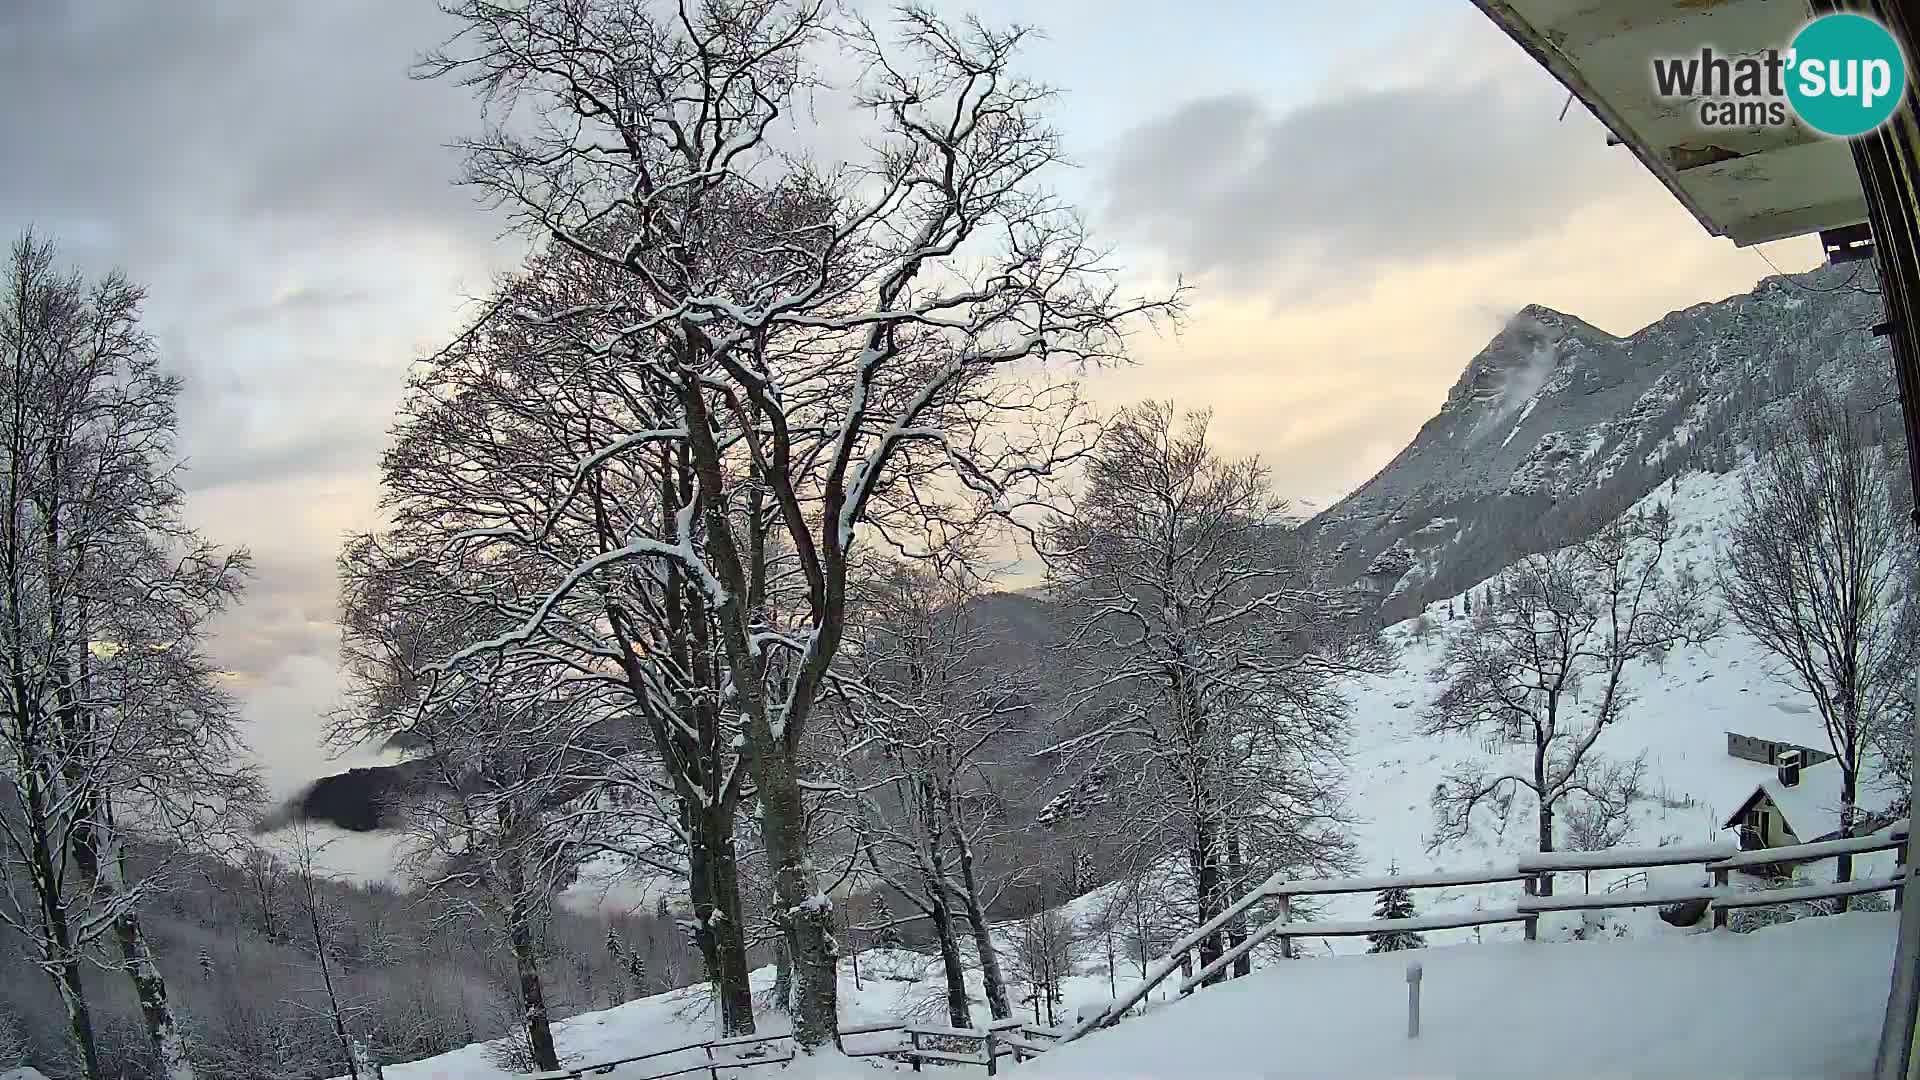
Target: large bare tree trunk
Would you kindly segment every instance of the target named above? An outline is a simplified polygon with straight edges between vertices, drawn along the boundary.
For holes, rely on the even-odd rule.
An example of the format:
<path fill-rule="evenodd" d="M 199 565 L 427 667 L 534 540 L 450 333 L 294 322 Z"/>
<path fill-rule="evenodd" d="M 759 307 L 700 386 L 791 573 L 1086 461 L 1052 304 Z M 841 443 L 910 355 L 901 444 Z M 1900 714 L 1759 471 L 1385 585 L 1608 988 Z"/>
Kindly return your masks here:
<path fill-rule="evenodd" d="M 46 827 L 46 796 L 38 775 L 30 771 L 24 781 L 29 829 L 31 833 L 31 871 L 37 879 L 36 893 L 41 905 L 42 940 L 38 943 L 67 1015 L 69 1039 L 87 1080 L 99 1080 L 101 1075 L 96 1041 L 81 971 L 81 959 L 73 943 L 73 937 L 55 863 L 54 845 Z"/>
<path fill-rule="evenodd" d="M 994 1019 L 1006 1019 L 1013 1015 L 997 948 L 991 937 L 991 929 L 981 900 L 972 847 L 956 821 L 950 816 L 957 845 L 963 889 L 962 896 L 966 917 L 970 927 L 983 977 L 984 988 L 990 1012 Z"/>
<path fill-rule="evenodd" d="M 167 1080 L 194 1080 L 196 1073 L 170 1004 L 165 980 L 158 968 L 148 941 L 136 914 L 128 909 L 115 919 L 115 932 L 127 974 L 133 985 L 148 1037 Z"/>
<path fill-rule="evenodd" d="M 120 951 L 123 968 L 135 992 L 146 1036 L 166 1080 L 195 1080 L 197 1075 L 170 1003 L 166 982 L 159 970 L 136 911 L 125 898 L 123 853 L 119 849 L 110 822 L 103 826 L 90 822 L 74 833 L 72 846 L 75 863 L 83 877 L 91 882 L 97 902 L 118 907 L 113 920 L 114 935 Z M 93 815 L 105 815 L 105 805 L 95 805 Z"/>
<path fill-rule="evenodd" d="M 1240 831 L 1237 825 L 1229 825 L 1227 839 L 1227 865 L 1230 884 L 1234 892 L 1243 892 L 1250 887 L 1246 879 L 1246 868 L 1241 843 Z M 1238 948 L 1247 939 L 1247 922 L 1244 914 L 1234 918 L 1227 926 L 1229 948 Z M 1251 974 L 1251 953 L 1243 953 L 1232 964 L 1232 973 L 1235 978 Z"/>
<path fill-rule="evenodd" d="M 524 1010 L 524 1024 L 536 1071 L 558 1071 L 559 1065 L 538 964 L 530 911 L 526 902 L 524 874 L 514 853 L 509 853 L 508 885 L 512 892 L 508 912 L 510 947 L 515 963 L 518 986 Z"/>
<path fill-rule="evenodd" d="M 756 787 L 762 804 L 762 824 L 774 888 L 776 919 L 783 929 L 794 970 L 794 1002 L 793 1031 L 797 1043 L 810 1050 L 832 1043 L 837 1031 L 837 955 L 832 932 L 832 903 L 820 892 L 809 855 L 802 791 L 795 775 L 792 756 L 778 751 L 754 753 Z"/>
<path fill-rule="evenodd" d="M 1546 746 L 1536 744 L 1535 763 L 1535 789 L 1538 806 L 1537 836 L 1538 850 L 1542 853 L 1555 851 L 1553 801 L 1548 789 L 1546 755 Z M 1554 880 L 1552 873 L 1542 873 L 1535 878 L 1536 894 L 1540 896 L 1553 896 Z"/>
<path fill-rule="evenodd" d="M 1842 782 L 1839 837 L 1844 838 L 1852 837 L 1856 826 L 1857 800 L 1857 772 L 1852 768 L 1842 764 Z M 1837 864 L 1835 882 L 1842 883 L 1852 880 L 1852 856 L 1844 854 L 1835 859 Z M 1839 897 L 1837 901 L 1837 910 L 1843 912 L 1850 910 L 1850 897 Z"/>
<path fill-rule="evenodd" d="M 1189 854 L 1196 892 L 1196 926 L 1203 925 L 1219 913 L 1220 869 L 1213 846 L 1216 840 L 1214 824 L 1203 816 L 1196 823 L 1194 842 Z M 1223 954 L 1222 936 L 1217 930 L 1199 942 L 1199 964 L 1204 969 Z M 1222 980 L 1224 974 L 1217 972 L 1206 980 L 1208 986 Z"/>
<path fill-rule="evenodd" d="M 945 889 L 936 885 L 928 890 L 934 899 L 930 912 L 936 935 L 945 979 L 948 1016 L 952 1026 L 958 1028 L 971 1027 L 970 1003 L 966 989 L 965 972 L 953 924 L 953 917 L 946 905 Z"/>
<path fill-rule="evenodd" d="M 701 814 L 690 860 L 690 892 L 694 910 L 694 937 L 705 962 L 709 980 L 719 1005 L 723 1034 L 727 1036 L 752 1034 L 755 1030 L 739 889 L 738 862 L 731 821 L 711 811 Z"/>

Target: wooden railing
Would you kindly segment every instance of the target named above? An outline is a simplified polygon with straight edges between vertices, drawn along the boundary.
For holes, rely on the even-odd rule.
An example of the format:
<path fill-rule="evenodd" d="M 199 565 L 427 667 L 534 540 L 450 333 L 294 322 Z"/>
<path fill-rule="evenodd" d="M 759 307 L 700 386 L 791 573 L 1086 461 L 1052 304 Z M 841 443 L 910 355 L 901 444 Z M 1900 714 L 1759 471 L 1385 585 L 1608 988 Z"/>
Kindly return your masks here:
<path fill-rule="evenodd" d="M 1121 1019 L 1177 969 L 1190 951 L 1265 899 L 1277 901 L 1278 914 L 1178 985 L 1180 994 L 1190 994 L 1266 941 L 1280 938 L 1282 958 L 1292 958 L 1292 941 L 1306 937 L 1360 936 L 1387 930 L 1415 932 L 1520 922 L 1528 940 L 1535 940 L 1540 914 L 1707 901 L 1717 926 L 1724 926 L 1728 910 L 1897 890 L 1905 881 L 1908 822 L 1902 820 L 1868 836 L 1743 852 L 1735 844 L 1534 854 L 1480 870 L 1320 880 L 1289 880 L 1277 875 L 1177 942 L 1129 994 L 1068 1028 L 1041 1027 L 1011 1017 L 972 1029 L 892 1022 L 839 1028 L 835 1039 L 845 1057 L 892 1057 L 920 1071 L 922 1064 L 973 1065 L 995 1076 L 1002 1057 L 1022 1061 Z M 1526 895 L 1511 907 L 1399 919 L 1292 922 L 1292 897 L 1376 892 L 1388 888 L 1426 889 L 1498 884 L 1516 881 L 1525 884 Z M 529 1076 L 525 1080 L 578 1080 L 635 1065 L 699 1051 L 698 1060 L 619 1080 L 656 1080 L 701 1073 L 718 1080 L 722 1072 L 793 1061 L 794 1048 L 741 1055 L 738 1050 L 792 1039 L 784 1033 L 742 1036 L 676 1046 L 642 1054 Z M 1728 886 L 1731 871 L 1802 863 L 1893 849 L 1901 851 L 1896 874 L 1833 884 L 1781 889 L 1747 890 Z M 1595 870 L 1633 870 L 1625 882 L 1646 882 L 1647 868 L 1700 864 L 1712 875 L 1712 886 L 1634 890 L 1620 881 L 1599 894 L 1542 895 L 1541 884 L 1559 873 L 1591 874 Z M 905 1036 L 880 1045 L 848 1047 L 848 1039 L 894 1033 Z"/>
<path fill-rule="evenodd" d="M 991 1076 L 997 1075 L 1000 1059 L 1011 1057 L 1017 1063 L 1045 1052 L 1064 1036 L 1067 1029 L 1043 1027 L 1010 1017 L 975 1029 L 891 1022 L 839 1028 L 835 1040 L 846 1057 L 889 1057 L 910 1064 L 917 1073 L 924 1063 L 980 1066 Z M 701 1073 L 718 1080 L 723 1071 L 789 1063 L 795 1056 L 790 1033 L 740 1036 L 674 1046 L 637 1055 L 529 1075 L 524 1080 L 581 1080 L 590 1075 L 607 1075 L 622 1067 L 652 1062 L 669 1067 L 647 1071 L 638 1076 L 623 1075 L 619 1080 L 656 1080 Z M 882 1045 L 848 1047 L 851 1038 L 894 1033 L 906 1036 Z M 787 1041 L 783 1051 L 743 1055 L 728 1053 L 737 1048 L 763 1045 Z M 698 1051 L 705 1056 L 679 1065 L 659 1060 Z M 955 1046 L 967 1043 L 978 1044 L 969 1051 Z"/>
<path fill-rule="evenodd" d="M 1185 963 L 1186 955 L 1264 900 L 1277 901 L 1278 914 L 1177 985 L 1183 996 L 1215 979 L 1254 949 L 1279 937 L 1282 959 L 1293 957 L 1292 941 L 1305 937 L 1360 936 L 1389 930 L 1422 931 L 1520 922 L 1527 940 L 1536 940 L 1539 915 L 1550 912 L 1600 910 L 1706 901 L 1716 927 L 1725 926 L 1728 910 L 1897 890 L 1906 880 L 1907 821 L 1900 821 L 1868 836 L 1747 852 L 1732 843 L 1586 852 L 1550 852 L 1525 855 L 1510 863 L 1474 870 L 1415 875 L 1290 881 L 1277 874 L 1174 944 L 1138 985 L 1097 1013 L 1081 1019 L 1058 1040 L 1065 1043 L 1120 1020 Z M 1391 920 L 1293 922 L 1291 908 L 1292 897 L 1376 892 L 1388 888 L 1427 889 L 1515 882 L 1523 882 L 1526 894 L 1513 907 Z M 1802 888 L 1751 890 L 1730 887 L 1729 872 L 1759 866 L 1789 865 L 1898 848 L 1900 868 L 1894 875 Z M 1712 877 L 1712 885 L 1670 889 L 1609 889 L 1601 894 L 1541 895 L 1557 873 L 1577 873 L 1589 877 L 1595 870 L 1632 870 L 1645 883 L 1645 869 L 1700 863 Z"/>

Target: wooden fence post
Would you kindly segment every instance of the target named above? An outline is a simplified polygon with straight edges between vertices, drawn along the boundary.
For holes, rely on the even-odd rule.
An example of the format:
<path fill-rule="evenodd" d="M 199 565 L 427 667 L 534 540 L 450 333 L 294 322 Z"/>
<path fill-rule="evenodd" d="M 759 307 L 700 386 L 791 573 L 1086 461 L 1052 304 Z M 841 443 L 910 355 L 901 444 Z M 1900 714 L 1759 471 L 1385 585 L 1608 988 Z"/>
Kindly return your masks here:
<path fill-rule="evenodd" d="M 912 1070 L 917 1073 L 921 1071 L 921 1062 L 918 1052 L 921 1048 L 919 1031 L 909 1028 L 910 1041 L 911 1047 L 909 1054 Z"/>
<path fill-rule="evenodd" d="M 1712 910 L 1712 926 L 1716 929 L 1725 928 L 1728 923 L 1728 910 L 1719 904 L 1710 901 L 1710 906 Z M 1712 881 L 1716 890 L 1727 887 L 1729 880 L 1729 872 L 1724 869 L 1717 869 L 1712 872 Z"/>
<path fill-rule="evenodd" d="M 994 1031 L 990 1026 L 986 1031 L 983 1039 L 985 1051 L 987 1075 L 992 1076 L 997 1075 L 997 1060 L 995 1052 Z"/>
<path fill-rule="evenodd" d="M 1291 923 L 1291 903 L 1289 894 L 1283 893 L 1278 896 L 1280 914 L 1279 918 L 1282 923 Z M 1294 939 L 1283 932 L 1281 940 L 1281 955 L 1283 959 L 1295 959 L 1295 944 Z"/>
<path fill-rule="evenodd" d="M 1908 844 L 1902 842 L 1896 849 L 1896 869 L 1895 880 L 1902 882 L 1901 886 L 1893 890 L 1893 897 L 1892 906 L 1895 911 L 1901 910 L 1905 892 L 1904 881 Z"/>

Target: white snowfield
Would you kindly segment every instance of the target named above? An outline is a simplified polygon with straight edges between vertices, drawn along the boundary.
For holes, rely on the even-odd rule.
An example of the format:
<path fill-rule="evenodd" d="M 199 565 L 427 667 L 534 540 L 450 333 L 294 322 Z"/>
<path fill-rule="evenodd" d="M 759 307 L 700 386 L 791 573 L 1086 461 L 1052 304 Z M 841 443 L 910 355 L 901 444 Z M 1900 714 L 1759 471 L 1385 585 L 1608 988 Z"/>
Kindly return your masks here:
<path fill-rule="evenodd" d="M 1443 1077 L 1551 1080 L 1684 1078 L 1688 1080 L 1845 1080 L 1869 1075 L 1890 975 L 1897 916 L 1880 912 L 1807 919 L 1746 934 L 1717 931 L 1655 938 L 1556 943 L 1465 943 L 1410 952 L 1286 960 L 1171 1002 L 1020 1065 L 1002 1060 L 1006 1075 L 1041 1080 L 1265 1080 L 1347 1077 Z M 711 1037 L 708 1020 L 679 991 L 564 1021 L 555 1032 L 569 1065 L 585 1065 Z M 508 1080 L 478 1045 L 433 1058 L 385 1068 L 389 1080 Z M 787 1066 L 728 1071 L 737 1080 L 858 1080 L 895 1066 L 829 1054 Z M 862 991 L 842 976 L 847 1023 L 887 1015 L 912 1003 L 931 984 L 868 978 Z M 1407 964 L 1423 967 L 1421 1035 L 1407 1039 Z M 609 1080 L 643 1077 L 705 1058 L 698 1052 L 615 1069 Z M 958 1080 L 984 1075 L 977 1067 L 925 1068 Z M 1083 976 L 1070 988 L 1091 1005 L 1094 986 Z M 885 969 L 887 957 L 867 953 L 869 965 Z"/>
<path fill-rule="evenodd" d="M 1869 1076 L 1890 976 L 1896 921 L 1892 913 L 1859 913 L 1805 920 L 1738 935 L 1725 931 L 1656 939 L 1555 943 L 1462 944 L 1410 952 L 1285 961 L 1086 1036 L 1010 1073 L 1035 1080 L 1122 1080 L 1439 1077 L 1563 1080 L 1630 1077 L 1731 1080 Z M 1423 965 L 1421 1035 L 1408 1040 L 1406 968 L 1411 958 Z"/>
<path fill-rule="evenodd" d="M 1676 647 L 1662 665 L 1634 664 L 1624 672 L 1632 703 L 1596 744 L 1596 753 L 1616 760 L 1646 754 L 1648 799 L 1640 803 L 1622 847 L 1701 846 L 1734 839 L 1720 827 L 1756 787 L 1775 778 L 1772 767 L 1731 757 L 1726 752 L 1727 730 L 1825 749 L 1828 735 L 1806 697 L 1780 681 L 1778 664 L 1733 624 L 1704 647 Z M 1461 760 L 1487 760 L 1488 749 L 1475 736 L 1423 734 L 1423 712 L 1442 688 L 1432 679 L 1448 635 L 1466 627 L 1466 600 L 1456 596 L 1452 622 L 1444 600 L 1428 607 L 1432 630 L 1423 641 L 1415 638 L 1411 619 L 1387 631 L 1402 650 L 1397 672 L 1356 681 L 1347 695 L 1353 708 L 1350 789 L 1363 873 L 1384 874 L 1391 863 L 1403 874 L 1467 870 L 1522 858 L 1535 848 L 1531 806 L 1522 800 L 1506 823 L 1483 818 L 1476 836 L 1429 851 L 1432 792 L 1450 767 Z M 1742 474 L 1689 473 L 1657 488 L 1637 509 L 1665 503 L 1673 517 L 1677 540 L 1668 548 L 1668 566 L 1691 565 L 1696 574 L 1712 579 L 1727 518 L 1738 504 Z M 1647 872 L 1602 869 L 1558 874 L 1555 893 L 1603 892 L 1608 888 L 1688 890 L 1706 882 L 1697 863 Z M 1418 914 L 1511 907 L 1522 900 L 1522 886 L 1513 885 L 1415 891 Z M 1816 835 L 1838 826 L 1837 797 L 1823 800 L 1824 785 L 1808 782 L 1799 812 L 1832 819 Z M 1637 937 L 1663 933 L 1652 907 L 1608 916 L 1612 924 Z M 1372 895 L 1329 898 L 1327 918 L 1360 919 L 1371 917 Z M 1856 876 L 1891 871 L 1891 856 L 1856 858 Z M 1481 935 L 1486 941 L 1518 939 L 1518 927 L 1488 927 Z M 1810 881 L 1832 880 L 1831 861 L 1804 867 Z M 1430 945 L 1472 939 L 1473 931 L 1453 931 L 1429 939 Z M 1364 938 L 1327 942 L 1335 952 L 1365 949 Z M 1475 607 L 1483 603 L 1484 584 L 1470 589 Z M 1865 801 L 1885 800 L 1885 792 L 1862 790 Z M 1511 763 L 1522 766 L 1522 752 L 1515 747 Z M 1817 766 L 1802 775 L 1818 782 Z"/>
<path fill-rule="evenodd" d="M 1365 937 L 1300 939 L 1302 959 L 1269 964 L 1247 977 L 1171 1001 L 1172 980 L 1153 992 L 1149 1011 L 1020 1066 L 1003 1061 L 1009 1075 L 1040 1078 L 1523 1077 L 1684 1077 L 1690 1080 L 1845 1078 L 1869 1073 L 1894 949 L 1895 916 L 1879 912 L 1809 919 L 1744 935 L 1676 931 L 1649 906 L 1584 915 L 1554 911 L 1540 920 L 1540 943 L 1523 943 L 1518 925 L 1428 930 L 1424 964 L 1422 1036 L 1406 1040 L 1406 954 L 1364 956 Z M 1663 664 L 1629 668 L 1633 706 L 1599 741 L 1598 752 L 1621 759 L 1645 752 L 1649 792 L 1621 846 L 1673 846 L 1684 864 L 1642 872 L 1600 869 L 1558 874 L 1557 896 L 1615 888 L 1648 899 L 1698 890 L 1709 882 L 1702 860 L 1731 838 L 1719 826 L 1773 769 L 1726 755 L 1726 730 L 1824 747 L 1825 731 L 1803 698 L 1777 680 L 1774 663 L 1736 628 L 1703 648 L 1676 648 Z M 1431 791 L 1454 762 L 1488 754 L 1474 737 L 1423 735 L 1420 715 L 1441 688 L 1431 678 L 1448 633 L 1465 626 L 1465 601 L 1455 598 L 1458 622 L 1448 623 L 1443 602 L 1429 609 L 1436 625 L 1424 641 L 1413 639 L 1411 621 L 1388 631 L 1404 647 L 1398 672 L 1355 682 L 1350 787 L 1363 875 L 1451 873 L 1460 879 L 1447 887 L 1413 891 L 1417 916 L 1434 925 L 1461 914 L 1511 909 L 1526 900 L 1518 883 L 1477 885 L 1485 866 L 1510 866 L 1533 849 L 1534 825 L 1524 808 L 1462 842 L 1428 850 Z M 555 1031 L 569 1065 L 585 1065 L 713 1038 L 712 1022 L 684 990 L 565 1020 Z M 842 1023 L 852 1026 L 914 1015 L 920 1022 L 939 1022 L 940 971 L 931 957 L 873 951 L 862 953 L 863 986 L 841 965 Z M 1667 502 L 1681 535 L 1671 555 L 1710 575 L 1724 518 L 1737 500 L 1740 477 L 1691 473 L 1642 503 Z M 1065 1023 L 1129 990 L 1139 975 L 1125 959 L 1111 983 L 1096 947 L 1064 983 Z M 506 1080 L 479 1045 L 386 1069 L 389 1080 Z M 738 1080 L 846 1080 L 887 1066 L 835 1057 L 722 1073 Z M 1322 897 L 1314 919 L 1339 926 L 1372 917 L 1373 894 Z M 1884 877 L 1893 871 L 1890 851 L 1855 859 L 1857 877 Z M 653 1062 L 612 1072 L 608 1080 L 637 1080 L 669 1066 Z M 1809 882 L 1831 882 L 1832 861 L 1805 866 Z M 1098 893 L 1066 905 L 1074 917 L 1093 910 Z M 978 1021 L 986 1018 L 976 972 L 969 978 Z M 785 1018 L 761 1010 L 761 1030 L 779 1030 Z M 753 974 L 756 990 L 770 988 L 773 972 Z M 983 1075 L 978 1068 L 956 1067 L 955 1079 Z M 1568 941 L 1577 927 L 1600 940 Z"/>

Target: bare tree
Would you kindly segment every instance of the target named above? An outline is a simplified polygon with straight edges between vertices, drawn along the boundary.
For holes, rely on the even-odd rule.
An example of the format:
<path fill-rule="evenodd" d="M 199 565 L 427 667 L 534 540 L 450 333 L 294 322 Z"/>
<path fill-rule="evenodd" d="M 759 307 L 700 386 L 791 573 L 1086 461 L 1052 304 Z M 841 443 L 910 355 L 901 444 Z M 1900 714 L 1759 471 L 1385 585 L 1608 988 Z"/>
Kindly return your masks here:
<path fill-rule="evenodd" d="M 239 593 L 246 555 L 220 552 L 184 525 L 173 450 L 179 380 L 163 373 L 140 323 L 141 290 L 117 274 L 94 282 L 55 270 L 53 247 L 28 234 L 13 245 L 0 295 L 0 500 L 0 754 L 20 815 L 0 815 L 6 853 L 25 871 L 33 899 L 0 916 L 33 941 L 66 1006 L 70 1039 L 85 1076 L 99 1076 L 100 1059 L 80 971 L 84 950 L 110 932 L 140 1007 L 144 1034 L 169 1080 L 192 1080 L 193 1066 L 138 911 L 145 898 L 168 884 L 165 862 L 137 880 L 129 874 L 126 844 L 140 838 L 205 847 L 225 821 L 250 815 L 259 797 L 258 781 L 242 761 L 231 701 L 202 647 L 208 622 Z"/>
<path fill-rule="evenodd" d="M 629 278 L 632 297 L 548 319 L 617 319 L 618 329 L 592 335 L 594 346 L 655 386 L 671 412 L 644 442 L 610 441 L 601 453 L 620 456 L 663 444 L 686 456 L 694 482 L 675 494 L 674 539 L 637 538 L 594 560 L 677 568 L 704 595 L 739 720 L 795 978 L 797 1041 L 810 1052 L 831 1040 L 837 1009 L 831 907 L 811 860 L 800 748 L 846 631 L 849 562 L 865 527 L 903 541 L 956 514 L 1016 509 L 1081 444 L 1071 396 L 1001 375 L 1028 360 L 1103 361 L 1120 357 L 1123 331 L 1134 317 L 1172 310 L 1170 300 L 1121 300 L 1076 216 L 1039 186 L 1039 174 L 1062 159 L 1056 137 L 1040 116 L 1049 94 L 1010 68 L 1025 33 L 946 23 L 918 7 L 899 12 L 897 48 L 866 25 L 835 22 L 815 0 L 760 0 L 728 5 L 457 0 L 448 6 L 467 26 L 421 73 L 456 77 L 525 120 L 471 143 L 468 175 L 531 228 Z M 813 58 L 836 46 L 866 63 L 854 96 L 878 125 L 871 160 L 827 173 L 781 157 L 767 145 L 768 130 L 824 78 Z M 736 514 L 745 506 L 766 506 L 805 586 L 788 634 L 765 617 L 763 583 Z M 912 529 L 889 534 L 888 509 L 912 516 Z"/>
<path fill-rule="evenodd" d="M 1069 796 L 1099 787 L 1130 861 L 1147 866 L 1178 850 L 1189 864 L 1195 926 L 1225 909 L 1232 893 L 1283 867 L 1305 874 L 1340 869 L 1352 858 L 1341 805 L 1340 758 L 1345 736 L 1345 706 L 1335 680 L 1381 662 L 1376 639 L 1358 630 L 1351 606 L 1317 586 L 1304 545 L 1257 459 L 1225 460 L 1209 445 L 1207 413 L 1177 414 L 1170 404 L 1148 403 L 1119 413 L 1089 463 L 1087 488 L 1073 511 L 1050 520 L 1045 539 L 1050 584 L 1075 613 L 1066 648 L 1082 678 L 1069 703 L 1089 721 L 1055 749 L 1082 774 Z M 1217 934 L 1200 945 L 1203 963 L 1224 952 Z M 1227 931 L 1229 945 L 1245 932 L 1238 924 Z"/>
<path fill-rule="evenodd" d="M 1041 1022 L 1044 1009 L 1045 1024 L 1052 1026 L 1059 1022 L 1058 1010 L 1062 1003 L 1062 980 L 1071 974 L 1083 948 L 1081 936 L 1072 919 L 1059 908 L 1050 908 L 1020 921 L 1013 930 L 1010 953 L 1016 977 L 1029 988 L 1028 998 L 1036 1024 Z"/>
<path fill-rule="evenodd" d="M 292 913 L 299 926 L 294 930 L 313 963 L 321 985 L 311 989 L 324 997 L 324 1015 L 332 1030 L 351 1080 L 380 1080 L 382 1073 L 360 1027 L 368 1007 L 348 1001 L 339 980 L 340 916 L 325 886 L 327 879 L 320 862 L 328 843 L 317 841 L 310 826 L 302 825 L 295 830 L 283 864 L 275 857 L 274 863 L 281 866 L 292 893 Z"/>
<path fill-rule="evenodd" d="M 1912 544 L 1891 504 L 1883 449 L 1871 441 L 1866 417 L 1817 387 L 1808 391 L 1786 419 L 1764 428 L 1754 443 L 1757 465 L 1743 477 L 1741 506 L 1729 529 L 1727 555 L 1718 581 L 1727 612 L 1745 631 L 1784 664 L 1780 679 L 1811 698 L 1822 720 L 1841 776 L 1840 806 L 1835 807 L 1839 836 L 1850 836 L 1859 824 L 1858 787 L 1865 751 L 1881 729 L 1903 724 L 1903 697 L 1910 691 L 1920 619 L 1910 601 L 1913 573 L 1903 554 Z M 1851 878 L 1851 857 L 1839 857 L 1837 881 Z"/>
<path fill-rule="evenodd" d="M 1449 639 L 1436 678 L 1446 686 L 1426 712 L 1427 734 L 1478 732 L 1494 755 L 1494 763 L 1463 763 L 1445 777 L 1432 796 L 1437 825 L 1429 844 L 1435 847 L 1467 835 L 1477 814 L 1489 810 L 1504 819 L 1522 790 L 1534 798 L 1539 851 L 1556 850 L 1555 814 L 1570 801 L 1592 804 L 1581 814 L 1617 820 L 1641 794 L 1644 756 L 1610 762 L 1595 750 L 1606 728 L 1624 715 L 1632 700 L 1624 679 L 1627 667 L 1681 641 L 1704 641 L 1717 627 L 1703 605 L 1704 589 L 1687 566 L 1675 571 L 1666 565 L 1674 524 L 1664 507 L 1617 519 L 1583 542 L 1547 553 L 1526 556 L 1501 575 L 1500 605 L 1483 606 L 1468 625 Z M 1501 758 L 1514 746 L 1524 752 L 1524 761 L 1510 764 Z M 1547 895 L 1553 890 L 1550 876 L 1539 883 Z"/>
<path fill-rule="evenodd" d="M 676 562 L 647 563 L 619 556 L 643 537 L 662 545 L 703 542 L 704 519 L 679 513 L 697 487 L 686 450 L 661 431 L 677 424 L 658 387 L 633 374 L 625 360 L 593 351 L 581 320 L 556 324 L 536 315 L 619 298 L 619 280 L 577 252 L 560 246 L 534 259 L 524 275 L 501 286 L 488 313 L 416 372 L 383 471 L 395 522 L 387 546 L 404 546 L 447 567 L 469 584 L 439 591 L 444 599 L 506 626 L 528 623 L 528 633 L 474 636 L 428 660 L 455 677 L 488 680 L 502 667 L 527 673 L 539 681 L 563 676 L 581 708 L 573 728 L 549 736 L 576 749 L 574 784 L 599 789 L 571 812 L 600 829 L 599 844 L 631 865 L 684 875 L 693 907 L 693 936 L 709 969 L 726 1035 L 753 1031 L 735 829 L 748 781 L 738 745 L 741 720 L 729 702 L 714 613 L 700 582 Z M 768 616 L 782 589 L 766 511 L 750 504 L 735 515 Z"/>
<path fill-rule="evenodd" d="M 1016 672 L 988 668 L 984 654 L 985 640 L 974 609 L 978 597 L 963 567 L 896 563 L 875 569 L 861 611 L 858 694 L 848 715 L 847 752 L 856 793 L 855 832 L 872 872 L 932 922 L 947 982 L 949 1019 L 956 1028 L 971 1025 L 957 920 L 969 924 L 992 1015 L 998 1020 L 1012 1015 L 997 948 L 989 929 L 971 863 L 975 838 L 987 815 L 969 813 L 970 796 L 981 782 L 982 755 L 1001 745 L 1031 704 L 1032 692 Z"/>

